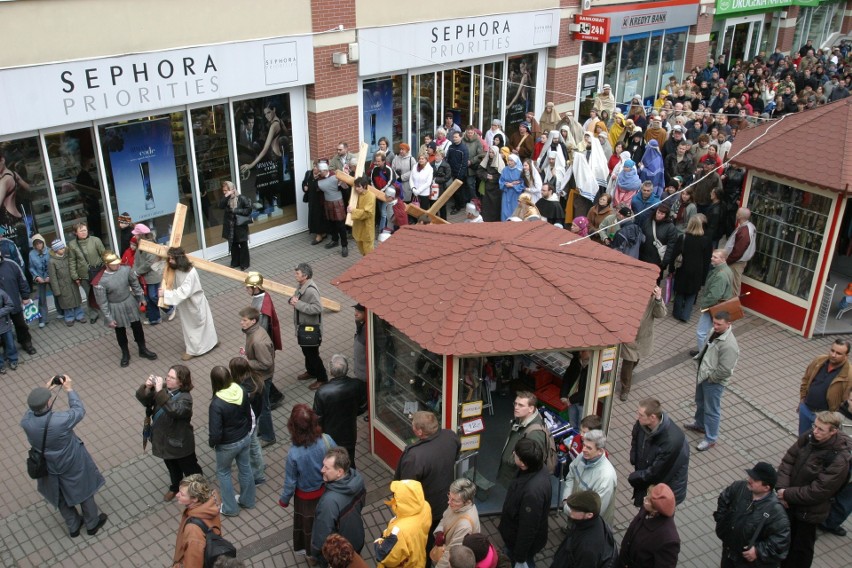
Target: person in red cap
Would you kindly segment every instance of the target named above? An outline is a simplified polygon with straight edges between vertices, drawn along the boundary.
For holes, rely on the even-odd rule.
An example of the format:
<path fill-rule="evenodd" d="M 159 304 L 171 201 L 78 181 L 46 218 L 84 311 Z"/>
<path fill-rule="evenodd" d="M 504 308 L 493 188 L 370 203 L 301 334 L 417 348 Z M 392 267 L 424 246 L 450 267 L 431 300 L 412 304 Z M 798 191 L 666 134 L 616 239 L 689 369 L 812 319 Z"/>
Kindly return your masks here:
<path fill-rule="evenodd" d="M 631 522 L 623 538 L 617 564 L 617 568 L 635 567 L 674 568 L 677 564 L 681 541 L 673 518 L 676 506 L 674 494 L 668 485 L 661 483 L 651 486 L 643 502 L 643 506 Z"/>

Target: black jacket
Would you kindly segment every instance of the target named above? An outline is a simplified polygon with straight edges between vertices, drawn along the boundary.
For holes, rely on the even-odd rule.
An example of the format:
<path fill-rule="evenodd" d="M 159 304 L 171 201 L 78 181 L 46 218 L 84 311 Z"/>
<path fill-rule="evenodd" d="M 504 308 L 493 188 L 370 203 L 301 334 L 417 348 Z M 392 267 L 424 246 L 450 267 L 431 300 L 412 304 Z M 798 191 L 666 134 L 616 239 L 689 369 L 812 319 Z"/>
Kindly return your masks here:
<path fill-rule="evenodd" d="M 432 164 L 434 170 L 433 183 L 437 184 L 442 192 L 449 185 L 450 181 L 453 177 L 451 166 L 449 164 L 447 159 L 444 159 L 440 165 Z"/>
<path fill-rule="evenodd" d="M 212 449 L 217 445 L 230 444 L 242 440 L 251 430 L 252 423 L 249 396 L 243 391 L 242 401 L 239 405 L 226 402 L 214 394 L 209 407 L 209 445 Z"/>
<path fill-rule="evenodd" d="M 621 547 L 616 568 L 641 568 L 645 567 L 660 568 L 673 568 L 677 566 L 681 542 L 676 526 L 674 518 L 660 515 L 648 518 L 645 509 L 641 507 L 627 529 L 621 542 Z"/>
<path fill-rule="evenodd" d="M 338 533 L 349 541 L 356 552 L 361 553 L 365 540 L 364 526 L 361 511 L 365 503 L 366 493 L 363 479 L 357 470 L 352 469 L 343 477 L 335 481 L 326 483 L 324 493 L 317 502 L 311 539 L 310 555 L 323 566 L 327 566 L 327 562 L 321 553 L 322 546 L 329 534 Z"/>
<path fill-rule="evenodd" d="M 143 384 L 136 392 L 136 397 L 146 408 L 152 417 L 156 417 L 152 424 L 151 432 L 152 452 L 154 456 L 163 459 L 176 459 L 188 456 L 195 452 L 195 444 L 194 433 L 191 422 L 193 402 L 191 394 L 187 392 L 179 392 L 173 397 L 166 388 L 162 388 L 158 394 L 153 388 L 149 389 Z"/>
<path fill-rule="evenodd" d="M 592 518 L 580 521 L 574 520 L 569 523 L 568 531 L 564 539 L 555 553 L 551 568 L 597 567 L 602 565 L 602 561 L 615 556 L 615 544 L 611 531 L 607 529 L 605 521 L 598 515 Z"/>
<path fill-rule="evenodd" d="M 237 198 L 237 206 L 232 209 L 228 206 L 230 198 L 225 197 L 220 200 L 219 207 L 224 210 L 223 217 L 223 222 L 222 237 L 231 242 L 247 242 L 249 234 L 249 225 L 244 225 L 240 226 L 236 224 L 236 215 L 249 216 L 252 212 L 252 207 L 250 199 L 244 195 L 239 195 Z"/>
<path fill-rule="evenodd" d="M 455 478 L 455 463 L 460 451 L 460 442 L 455 432 L 447 429 L 441 429 L 433 435 L 418 441 L 406 447 L 398 463 L 394 476 L 394 480 L 411 479 L 420 481 L 424 491 L 424 496 L 431 508 L 433 522 L 439 520 L 448 506 L 447 495 L 450 485 Z"/>
<path fill-rule="evenodd" d="M 467 174 L 467 168 L 469 159 L 467 146 L 463 142 L 458 144 L 450 144 L 447 149 L 445 160 L 449 164 L 452 174 L 455 179 L 464 180 Z"/>
<path fill-rule="evenodd" d="M 716 523 L 715 530 L 717 536 L 723 543 L 723 557 L 727 557 L 733 566 L 777 567 L 787 555 L 790 543 L 790 523 L 786 512 L 773 491 L 764 498 L 753 502 L 746 480 L 734 482 L 719 494 L 717 509 L 713 514 Z M 742 551 L 753 543 L 758 558 L 752 563 L 746 561 L 742 556 Z"/>
<path fill-rule="evenodd" d="M 532 559 L 547 544 L 548 528 L 548 516 L 552 495 L 550 475 L 546 468 L 542 468 L 535 472 L 521 471 L 509 486 L 504 502 L 498 529 L 505 544 L 511 551 L 511 563 L 526 562 Z"/>
<path fill-rule="evenodd" d="M 367 391 L 365 382 L 349 377 L 336 378 L 321 386 L 315 393 L 313 408 L 319 418 L 319 423 L 325 433 L 332 437 L 337 444 L 347 449 L 355 447 L 357 439 L 357 417 L 366 406 Z"/>
<path fill-rule="evenodd" d="M 709 269 L 712 252 L 712 244 L 709 235 L 698 236 L 685 233 L 677 242 L 672 257 L 672 265 L 679 254 L 682 254 L 682 265 L 675 270 L 674 291 L 679 294 L 688 295 L 697 294 L 705 282 Z"/>
<path fill-rule="evenodd" d="M 628 481 L 633 488 L 633 499 L 635 507 L 641 506 L 648 487 L 652 484 L 665 483 L 670 486 L 675 496 L 677 505 L 682 503 L 686 496 L 688 479 L 688 471 L 690 450 L 687 439 L 681 429 L 664 413 L 660 426 L 651 434 L 637 422 L 633 426 L 630 454 L 630 462 L 636 470 L 628 475 Z"/>
<path fill-rule="evenodd" d="M 675 247 L 678 236 L 678 232 L 672 221 L 666 220 L 656 223 L 656 236 L 658 241 L 667 247 L 662 260 L 654 243 L 654 229 L 652 224 L 656 222 L 654 215 L 646 220 L 643 229 L 645 239 L 640 249 L 639 260 L 646 262 L 652 263 L 660 267 L 667 267 L 672 262 Z"/>

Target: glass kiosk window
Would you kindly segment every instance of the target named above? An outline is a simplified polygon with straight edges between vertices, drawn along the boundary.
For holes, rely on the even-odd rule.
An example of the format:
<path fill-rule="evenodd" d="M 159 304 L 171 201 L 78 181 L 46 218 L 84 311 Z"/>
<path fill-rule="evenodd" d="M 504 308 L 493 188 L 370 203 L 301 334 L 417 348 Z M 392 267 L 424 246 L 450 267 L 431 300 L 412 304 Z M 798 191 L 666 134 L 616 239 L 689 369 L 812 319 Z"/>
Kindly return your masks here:
<path fill-rule="evenodd" d="M 759 236 L 754 257 L 748 264 L 745 275 L 759 282 L 803 299 L 808 299 L 812 285 L 832 202 L 830 198 L 755 176 L 752 180 L 747 207 L 752 211 L 752 220 Z"/>
<path fill-rule="evenodd" d="M 374 358 L 373 356 L 375 402 L 374 406 L 376 419 L 406 441 L 411 437 L 411 417 L 414 412 L 422 410 L 432 411 L 441 417 L 444 379 L 443 357 L 424 349 L 391 325 L 374 315 L 371 328 L 374 334 Z"/>

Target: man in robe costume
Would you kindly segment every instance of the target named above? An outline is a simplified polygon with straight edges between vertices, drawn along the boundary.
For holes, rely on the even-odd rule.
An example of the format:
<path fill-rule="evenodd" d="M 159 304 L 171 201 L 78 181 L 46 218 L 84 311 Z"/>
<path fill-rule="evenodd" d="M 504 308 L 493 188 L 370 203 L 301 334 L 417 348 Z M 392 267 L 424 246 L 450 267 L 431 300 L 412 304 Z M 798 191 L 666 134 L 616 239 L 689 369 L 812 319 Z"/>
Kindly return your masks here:
<path fill-rule="evenodd" d="M 180 320 L 186 347 L 182 359 L 186 361 L 205 354 L 210 351 L 218 345 L 218 339 L 214 324 L 212 313 L 201 285 L 197 270 L 193 266 L 188 259 L 183 247 L 173 247 L 168 250 L 168 265 L 176 272 L 173 289 L 160 288 L 160 294 L 166 304 L 175 307 Z"/>
<path fill-rule="evenodd" d="M 261 313 L 258 322 L 261 328 L 265 329 L 272 341 L 275 351 L 282 351 L 282 345 L 279 321 L 271 296 L 264 291 L 263 284 L 263 276 L 258 272 L 253 271 L 248 273 L 244 281 L 245 286 L 251 297 L 251 306 Z M 271 382 L 269 397 L 272 410 L 282 403 L 285 395 Z"/>

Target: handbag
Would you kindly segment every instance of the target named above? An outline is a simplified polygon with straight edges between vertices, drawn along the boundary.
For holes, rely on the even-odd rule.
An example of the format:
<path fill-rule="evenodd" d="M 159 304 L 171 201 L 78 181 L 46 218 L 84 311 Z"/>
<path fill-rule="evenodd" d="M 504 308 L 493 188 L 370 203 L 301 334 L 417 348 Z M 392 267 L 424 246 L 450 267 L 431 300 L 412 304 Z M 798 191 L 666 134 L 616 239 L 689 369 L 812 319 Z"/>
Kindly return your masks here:
<path fill-rule="evenodd" d="M 235 222 L 236 226 L 246 226 L 253 223 L 252 216 L 235 214 Z"/>
<path fill-rule="evenodd" d="M 445 552 L 446 546 L 443 542 L 443 538 L 441 538 L 442 544 L 433 546 L 429 552 L 429 556 L 433 563 L 438 563 Z M 457 519 L 444 531 L 442 531 L 442 535 L 445 535 L 451 531 L 456 525 L 459 522 L 463 519 L 467 519 L 469 523 L 473 526 L 472 519 L 467 515 L 462 515 Z"/>
<path fill-rule="evenodd" d="M 26 463 L 27 472 L 31 479 L 40 479 L 48 476 L 48 470 L 44 451 L 46 444 L 46 438 L 49 424 L 52 417 L 52 403 L 48 411 L 48 417 L 45 426 L 41 449 L 31 447 L 28 452 Z"/>
<path fill-rule="evenodd" d="M 652 219 L 651 225 L 652 225 L 653 240 L 653 244 L 657 250 L 661 263 L 665 256 L 667 249 L 667 245 L 662 244 L 662 242 L 658 240 L 656 233 L 656 222 Z"/>

